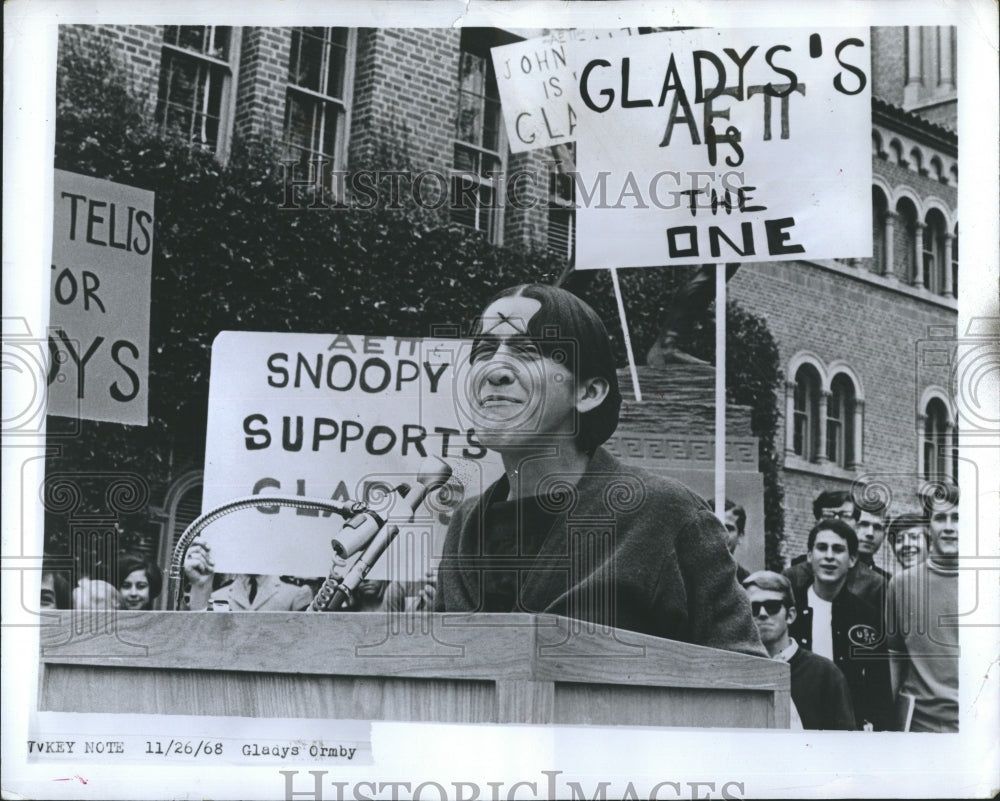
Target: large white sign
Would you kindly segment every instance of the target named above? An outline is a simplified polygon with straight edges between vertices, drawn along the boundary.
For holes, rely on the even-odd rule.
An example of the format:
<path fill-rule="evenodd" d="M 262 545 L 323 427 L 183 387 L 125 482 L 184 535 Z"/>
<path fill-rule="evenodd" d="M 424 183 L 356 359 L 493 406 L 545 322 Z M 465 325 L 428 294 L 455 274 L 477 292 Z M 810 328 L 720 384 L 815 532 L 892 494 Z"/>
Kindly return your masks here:
<path fill-rule="evenodd" d="M 557 41 L 548 36 L 493 50 L 512 149 L 521 150 L 576 140 L 576 268 L 582 269 L 871 256 L 871 205 L 857 201 L 871 196 L 871 89 L 869 29 L 798 29 L 708 29 Z"/>
<path fill-rule="evenodd" d="M 555 29 L 543 36 L 493 48 L 491 54 L 503 111 L 510 150 L 516 153 L 575 141 L 578 121 L 579 95 L 577 89 L 577 76 L 571 63 L 576 45 L 590 40 L 637 35 L 637 29 L 621 28 L 604 30 Z"/>
<path fill-rule="evenodd" d="M 461 410 L 469 351 L 463 340 L 429 340 L 371 336 L 222 332 L 213 343 L 204 478 L 203 512 L 239 497 L 270 494 L 368 502 L 383 513 L 393 511 L 387 491 L 403 483 L 413 484 L 425 457 L 438 457 L 451 466 L 455 474 L 442 491 L 430 495 L 410 526 L 401 526 L 400 547 L 381 561 L 369 577 L 384 578 L 390 558 L 397 566 L 392 577 L 416 578 L 440 553 L 451 510 L 461 499 L 478 495 L 503 472 L 499 457 L 481 446 Z M 325 577 L 332 563 L 331 540 L 344 521 L 334 513 L 269 505 L 231 513 L 205 530 L 217 571 Z"/>
<path fill-rule="evenodd" d="M 868 30 L 806 29 L 690 30 L 587 43 L 576 46 L 581 107 L 577 140 L 577 269 L 870 256 L 872 238 L 870 204 L 858 201 L 871 195 L 871 86 Z"/>
<path fill-rule="evenodd" d="M 148 355 L 151 269 L 154 234 L 154 193 L 149 191 L 55 169 L 49 350 L 51 358 L 48 380 L 48 414 L 139 425 L 147 425 L 148 391 Z"/>

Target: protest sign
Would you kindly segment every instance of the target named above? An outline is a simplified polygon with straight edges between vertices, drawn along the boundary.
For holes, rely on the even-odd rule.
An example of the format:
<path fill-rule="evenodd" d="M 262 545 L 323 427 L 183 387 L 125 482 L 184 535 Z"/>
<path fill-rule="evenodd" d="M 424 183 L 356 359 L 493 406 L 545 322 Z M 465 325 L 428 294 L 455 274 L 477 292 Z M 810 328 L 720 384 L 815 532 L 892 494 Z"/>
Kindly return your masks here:
<path fill-rule="evenodd" d="M 575 44 L 589 40 L 631 36 L 637 32 L 631 28 L 602 30 L 555 29 L 540 37 L 492 48 L 491 53 L 511 151 L 515 153 L 574 141 L 579 103 L 576 73 L 570 62 Z"/>
<path fill-rule="evenodd" d="M 858 199 L 871 196 L 871 89 L 868 29 L 806 29 L 690 30 L 574 43 L 568 65 L 577 72 L 577 269 L 871 256 L 871 207 Z"/>
<path fill-rule="evenodd" d="M 377 565 L 369 578 L 384 578 L 389 560 L 398 565 L 391 577 L 416 579 L 440 552 L 451 510 L 461 499 L 478 495 L 503 472 L 498 457 L 479 444 L 461 408 L 468 365 L 468 343 L 461 340 L 429 340 L 371 336 L 222 332 L 213 343 L 206 448 L 203 512 L 239 497 L 272 494 L 367 502 L 384 514 L 392 511 L 391 488 L 415 481 L 424 458 L 439 457 L 455 471 L 445 488 L 430 495 L 410 526 L 400 526 L 399 548 Z M 344 523 L 335 513 L 267 505 L 232 513 L 204 531 L 218 571 L 317 577 L 326 575 L 332 562 L 331 539 Z"/>
<path fill-rule="evenodd" d="M 154 192 L 55 169 L 49 351 L 48 414 L 138 425 L 147 425 L 149 321 L 151 269 L 154 232 Z"/>

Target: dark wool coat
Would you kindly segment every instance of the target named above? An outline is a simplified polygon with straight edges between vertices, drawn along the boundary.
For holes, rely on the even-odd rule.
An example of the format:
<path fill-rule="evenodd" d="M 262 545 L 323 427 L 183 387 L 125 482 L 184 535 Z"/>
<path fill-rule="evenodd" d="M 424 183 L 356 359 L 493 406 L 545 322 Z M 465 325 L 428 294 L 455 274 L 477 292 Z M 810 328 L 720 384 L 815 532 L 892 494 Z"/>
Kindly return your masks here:
<path fill-rule="evenodd" d="M 556 514 L 537 556 L 522 557 L 511 566 L 521 571 L 520 608 L 512 611 L 556 614 L 685 642 L 765 657 L 745 594 L 736 581 L 736 566 L 726 546 L 724 529 L 705 502 L 682 484 L 622 463 L 599 448 L 574 486 L 567 480 L 555 480 L 543 504 Z M 470 612 L 482 609 L 481 572 L 489 563 L 483 558 L 482 536 L 484 515 L 490 499 L 506 497 L 509 485 L 505 475 L 481 496 L 465 501 L 454 513 L 446 538 L 439 570 L 436 610 Z"/>
<path fill-rule="evenodd" d="M 805 730 L 853 730 L 856 726 L 854 707 L 847 682 L 843 674 L 831 661 L 800 646 L 789 661 L 791 672 L 791 696 Z"/>
<path fill-rule="evenodd" d="M 835 663 L 847 680 L 854 704 L 856 725 L 860 731 L 868 721 L 877 731 L 892 730 L 895 724 L 889 670 L 887 645 L 881 611 L 850 592 L 845 585 L 832 602 L 832 637 Z M 811 650 L 813 641 L 812 622 L 812 610 L 808 603 L 808 588 L 813 583 L 811 579 L 805 583 L 791 583 L 798 616 L 789 627 L 789 634 L 800 646 Z M 784 574 L 792 580 L 787 569 Z"/>

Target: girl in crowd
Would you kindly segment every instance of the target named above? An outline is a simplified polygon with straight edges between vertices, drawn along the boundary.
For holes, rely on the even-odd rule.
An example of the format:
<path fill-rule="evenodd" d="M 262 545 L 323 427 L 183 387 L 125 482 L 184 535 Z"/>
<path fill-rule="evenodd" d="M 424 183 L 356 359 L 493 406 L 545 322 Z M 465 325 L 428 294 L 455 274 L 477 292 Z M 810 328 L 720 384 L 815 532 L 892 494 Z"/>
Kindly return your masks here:
<path fill-rule="evenodd" d="M 902 568 L 906 569 L 924 561 L 928 551 L 929 534 L 926 518 L 918 514 L 908 513 L 898 516 L 889 523 L 887 535 L 895 556 Z"/>
<path fill-rule="evenodd" d="M 117 588 L 121 598 L 123 610 L 150 610 L 154 601 L 159 595 L 162 589 L 162 572 L 156 564 L 139 556 L 127 555 L 119 559 Z"/>

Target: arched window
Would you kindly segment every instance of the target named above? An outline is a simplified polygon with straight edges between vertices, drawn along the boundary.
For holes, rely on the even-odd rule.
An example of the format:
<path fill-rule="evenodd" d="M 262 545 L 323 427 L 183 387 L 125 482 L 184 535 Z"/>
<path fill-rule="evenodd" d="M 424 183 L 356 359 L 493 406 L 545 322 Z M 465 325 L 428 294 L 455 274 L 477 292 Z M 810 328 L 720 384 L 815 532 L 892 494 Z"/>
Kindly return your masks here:
<path fill-rule="evenodd" d="M 854 417 L 856 397 L 853 382 L 843 373 L 835 376 L 831 384 L 831 392 L 827 400 L 826 417 L 826 455 L 830 462 L 846 469 L 855 463 L 854 448 Z"/>
<path fill-rule="evenodd" d="M 959 252 L 959 245 L 958 228 L 956 224 L 952 241 L 951 263 L 950 268 L 952 272 L 952 280 L 951 285 L 952 293 L 956 298 L 958 295 L 958 274 Z"/>
<path fill-rule="evenodd" d="M 944 271 L 949 265 L 950 257 L 945 252 L 945 237 L 946 223 L 940 211 L 933 209 L 927 213 L 923 233 L 923 276 L 925 288 L 936 294 L 942 294 L 944 290 Z"/>
<path fill-rule="evenodd" d="M 872 153 L 874 157 L 885 159 L 887 155 L 882 148 L 882 139 L 878 131 L 872 130 Z"/>
<path fill-rule="evenodd" d="M 892 162 L 901 166 L 907 166 L 903 154 L 903 148 L 901 143 L 897 140 L 893 140 L 890 144 L 890 150 L 892 154 Z"/>
<path fill-rule="evenodd" d="M 917 273 L 915 260 L 916 252 L 917 212 L 913 203 L 907 198 L 901 198 L 897 204 L 896 211 L 898 220 L 894 230 L 894 256 L 897 267 L 894 271 L 902 281 L 912 283 Z"/>
<path fill-rule="evenodd" d="M 819 403 L 821 395 L 819 374 L 811 365 L 802 365 L 795 374 L 793 438 L 793 450 L 795 454 L 808 461 L 815 461 L 818 454 L 819 430 Z"/>
<path fill-rule="evenodd" d="M 870 272 L 881 275 L 886 273 L 886 226 L 885 222 L 887 211 L 887 202 L 884 194 L 880 188 L 872 187 L 872 215 L 873 247 Z"/>
<path fill-rule="evenodd" d="M 930 177 L 931 177 L 940 182 L 946 182 L 947 179 L 944 173 L 941 159 L 935 155 L 930 159 Z"/>
<path fill-rule="evenodd" d="M 949 470 L 953 467 L 951 455 L 952 436 L 949 428 L 947 408 L 940 398 L 932 398 L 927 404 L 925 411 L 923 452 L 924 472 L 924 479 L 928 481 L 943 479 L 949 475 Z"/>
<path fill-rule="evenodd" d="M 923 164 L 923 157 L 922 153 L 918 148 L 914 147 L 910 153 L 910 163 L 913 169 L 919 174 L 926 175 L 926 170 Z"/>
<path fill-rule="evenodd" d="M 957 425 L 952 427 L 952 443 L 951 441 L 952 449 L 951 455 L 952 457 L 952 472 L 951 476 L 953 481 L 957 484 L 959 480 L 959 461 L 958 457 L 959 449 L 959 443 L 958 428 Z"/>

